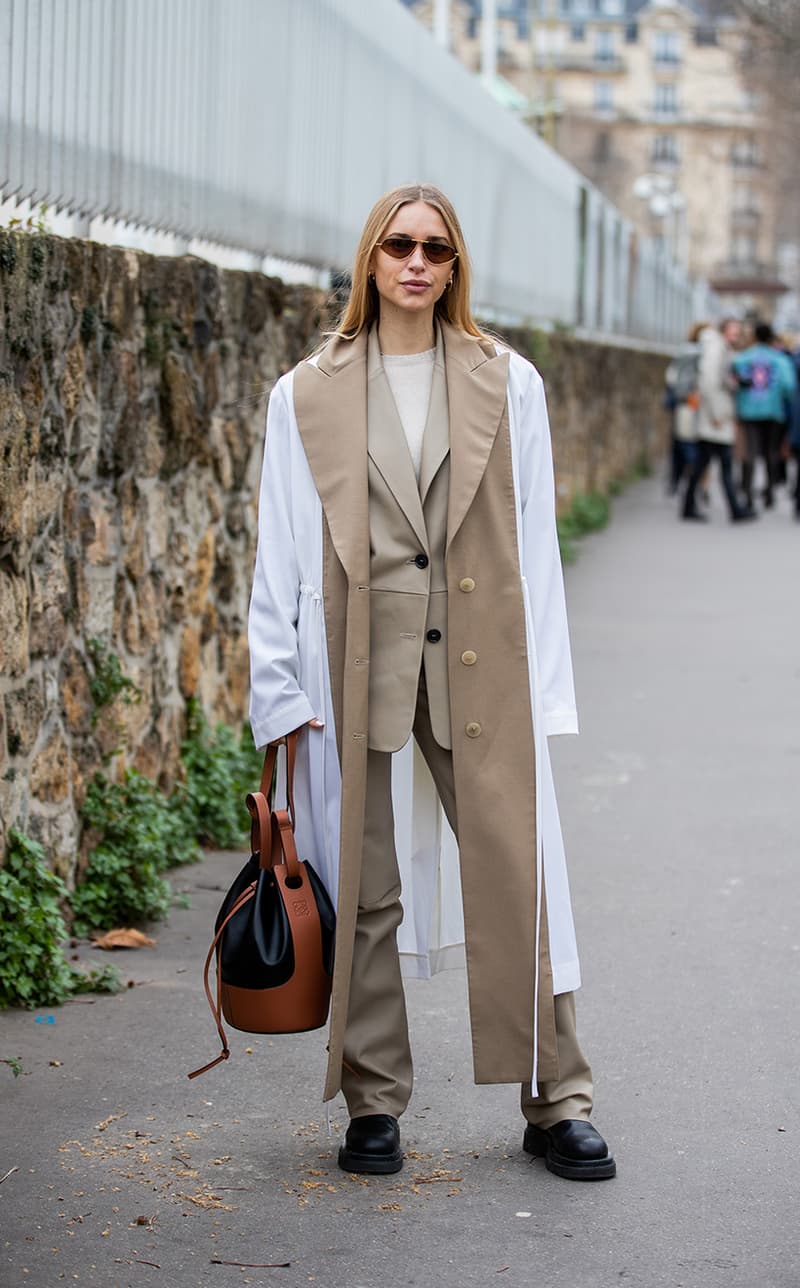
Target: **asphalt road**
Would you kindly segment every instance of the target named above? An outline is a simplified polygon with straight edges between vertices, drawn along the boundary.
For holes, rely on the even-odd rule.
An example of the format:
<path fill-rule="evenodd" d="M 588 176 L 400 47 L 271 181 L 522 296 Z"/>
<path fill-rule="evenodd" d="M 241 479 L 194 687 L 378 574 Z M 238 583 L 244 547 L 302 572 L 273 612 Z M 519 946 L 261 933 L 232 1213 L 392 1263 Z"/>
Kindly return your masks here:
<path fill-rule="evenodd" d="M 617 500 L 610 530 L 587 541 L 567 580 L 583 737 L 557 740 L 554 757 L 584 973 L 578 1027 L 596 1072 L 596 1121 L 617 1154 L 618 1179 L 590 1185 L 560 1180 L 523 1154 L 516 1089 L 471 1086 L 465 980 L 458 970 L 407 988 L 418 1080 L 404 1128 L 407 1165 L 395 1178 L 351 1178 L 337 1171 L 334 1156 L 347 1116 L 337 1104 L 329 1137 L 319 1099 L 325 1042 L 320 1033 L 279 1039 L 234 1034 L 232 1061 L 190 1084 L 184 1073 L 216 1053 L 216 1040 L 198 979 L 214 912 L 240 858 L 216 854 L 178 876 L 192 903 L 154 931 L 158 946 L 116 958 L 134 986 L 118 997 L 79 1001 L 55 1011 L 0 1016 L 0 1056 L 22 1058 L 22 1077 L 0 1065 L 1 1285 L 204 1288 L 243 1283 L 331 1288 L 501 1285 L 505 1288 L 796 1288 L 800 1285 L 798 1077 L 800 893 L 800 531 L 785 502 L 754 525 L 729 526 L 715 497 L 709 525 L 681 523 L 655 480 Z"/>

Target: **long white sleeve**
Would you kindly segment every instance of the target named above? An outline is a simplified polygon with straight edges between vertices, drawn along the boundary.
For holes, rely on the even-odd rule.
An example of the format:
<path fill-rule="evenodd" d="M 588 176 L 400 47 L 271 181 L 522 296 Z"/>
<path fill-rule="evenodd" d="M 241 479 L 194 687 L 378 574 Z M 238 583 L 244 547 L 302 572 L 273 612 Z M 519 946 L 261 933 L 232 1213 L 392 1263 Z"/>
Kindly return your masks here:
<path fill-rule="evenodd" d="M 268 407 L 266 438 L 259 500 L 257 556 L 250 605 L 248 629 L 251 679 L 250 720 L 256 746 L 261 747 L 312 719 L 316 714 L 299 683 L 300 672 L 297 627 L 300 584 L 291 501 L 292 491 L 292 455 L 290 447 L 290 418 L 285 377 L 273 388 Z"/>
<path fill-rule="evenodd" d="M 520 409 L 520 461 L 519 484 L 521 492 L 522 532 L 522 572 L 527 582 L 535 633 L 538 677 L 546 735 L 578 733 L 578 726 L 563 577 L 556 524 L 554 475 L 550 433 L 543 382 L 535 369 L 530 367 L 530 378 L 522 397 Z"/>

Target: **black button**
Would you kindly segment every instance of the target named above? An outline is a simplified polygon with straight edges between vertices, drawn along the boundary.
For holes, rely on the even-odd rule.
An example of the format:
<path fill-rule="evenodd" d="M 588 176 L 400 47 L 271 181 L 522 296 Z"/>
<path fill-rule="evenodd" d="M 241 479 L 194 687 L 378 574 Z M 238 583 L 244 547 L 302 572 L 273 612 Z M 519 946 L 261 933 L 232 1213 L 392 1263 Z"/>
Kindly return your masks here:
<path fill-rule="evenodd" d="M 421 553 L 415 557 L 414 561 L 417 567 L 421 569 L 426 569 L 429 563 L 428 555 Z"/>
<path fill-rule="evenodd" d="M 434 628 L 427 631 L 426 637 L 429 642 L 434 643 L 438 642 L 442 639 L 442 634 L 440 630 Z"/>

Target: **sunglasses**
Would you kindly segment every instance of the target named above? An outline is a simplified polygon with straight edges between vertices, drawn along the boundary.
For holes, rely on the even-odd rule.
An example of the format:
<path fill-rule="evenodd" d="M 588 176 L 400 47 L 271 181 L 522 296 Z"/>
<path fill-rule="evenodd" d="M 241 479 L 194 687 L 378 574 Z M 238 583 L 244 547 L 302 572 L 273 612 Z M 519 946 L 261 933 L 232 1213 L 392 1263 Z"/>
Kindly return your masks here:
<path fill-rule="evenodd" d="M 414 251 L 417 246 L 421 247 L 425 258 L 430 264 L 440 265 L 451 262 L 458 257 L 458 252 L 448 244 L 441 242 L 429 240 L 417 240 L 405 235 L 396 235 L 387 237 L 375 244 L 386 252 L 392 259 L 401 260 L 408 258 Z"/>

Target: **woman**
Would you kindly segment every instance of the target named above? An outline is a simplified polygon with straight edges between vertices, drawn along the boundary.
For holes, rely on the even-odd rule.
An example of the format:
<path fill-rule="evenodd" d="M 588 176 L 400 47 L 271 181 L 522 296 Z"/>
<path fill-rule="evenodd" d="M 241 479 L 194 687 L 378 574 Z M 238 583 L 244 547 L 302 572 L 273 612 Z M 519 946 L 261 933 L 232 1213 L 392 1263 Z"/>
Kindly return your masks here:
<path fill-rule="evenodd" d="M 434 187 L 414 185 L 390 191 L 372 208 L 357 249 L 351 295 L 338 329 L 319 353 L 279 380 L 270 399 L 259 515 L 259 542 L 250 618 L 253 732 L 258 746 L 305 724 L 296 781 L 299 845 L 319 866 L 337 903 L 337 935 L 325 1100 L 343 1090 L 351 1119 L 338 1162 L 347 1171 L 388 1174 L 402 1167 L 398 1122 L 411 1094 L 412 1070 L 396 937 L 403 915 L 392 809 L 392 756 L 415 736 L 459 846 L 476 1082 L 521 1082 L 526 1148 L 560 1175 L 589 1180 L 614 1175 L 614 1160 L 590 1122 L 592 1075 L 576 1041 L 572 990 L 579 985 L 577 955 L 546 735 L 577 730 L 554 505 L 552 464 L 542 382 L 532 365 L 483 336 L 469 312 L 469 258 L 451 202 Z M 416 848 L 413 898 L 406 890 L 406 920 L 424 958 L 436 900 L 438 849 L 424 844 Z"/>
<path fill-rule="evenodd" d="M 742 328 L 736 319 L 726 318 L 717 326 L 706 324 L 699 330 L 698 409 L 696 426 L 697 452 L 683 498 L 682 519 L 705 522 L 707 517 L 697 507 L 696 494 L 714 456 L 719 460 L 721 481 L 732 523 L 751 520 L 757 516 L 751 506 L 741 504 L 733 480 L 733 453 L 736 436 L 735 404 L 732 389 L 731 363 Z"/>

